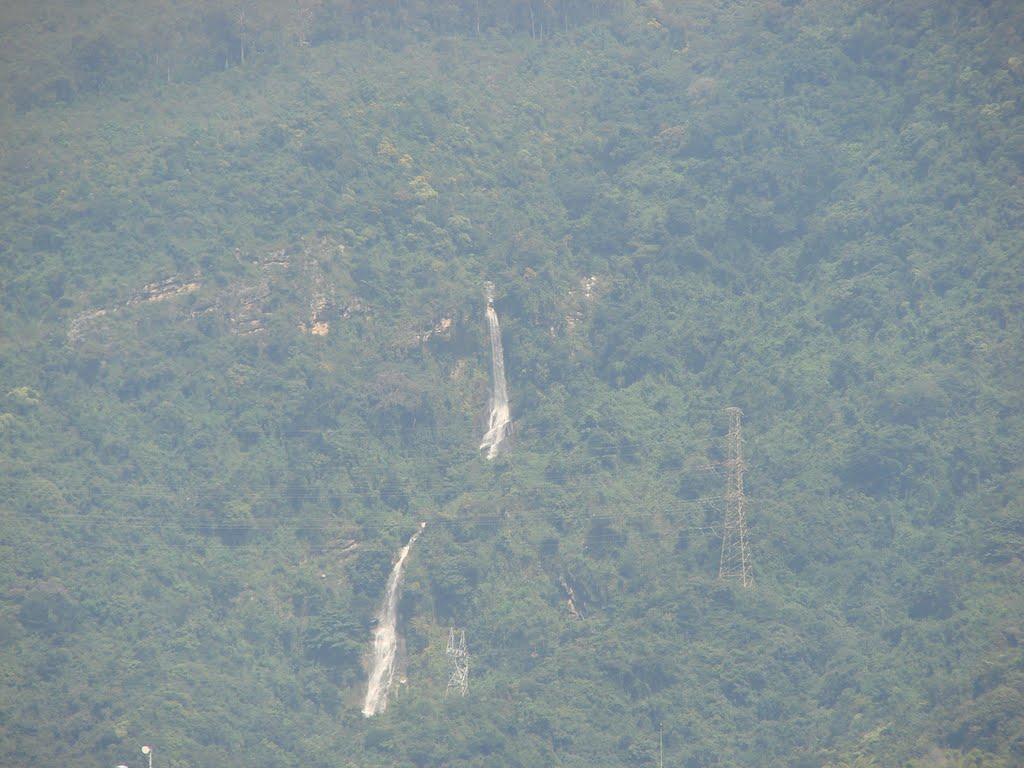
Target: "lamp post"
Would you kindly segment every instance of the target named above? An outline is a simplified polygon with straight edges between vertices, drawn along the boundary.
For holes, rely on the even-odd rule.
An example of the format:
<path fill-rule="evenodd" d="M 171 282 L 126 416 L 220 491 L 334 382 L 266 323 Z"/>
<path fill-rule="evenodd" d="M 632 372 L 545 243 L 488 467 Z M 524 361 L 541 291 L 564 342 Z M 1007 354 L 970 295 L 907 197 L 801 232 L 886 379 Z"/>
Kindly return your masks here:
<path fill-rule="evenodd" d="M 153 758 L 153 750 L 149 746 L 145 745 L 141 749 L 143 755 L 145 755 L 148 759 L 148 768 L 152 768 Z"/>

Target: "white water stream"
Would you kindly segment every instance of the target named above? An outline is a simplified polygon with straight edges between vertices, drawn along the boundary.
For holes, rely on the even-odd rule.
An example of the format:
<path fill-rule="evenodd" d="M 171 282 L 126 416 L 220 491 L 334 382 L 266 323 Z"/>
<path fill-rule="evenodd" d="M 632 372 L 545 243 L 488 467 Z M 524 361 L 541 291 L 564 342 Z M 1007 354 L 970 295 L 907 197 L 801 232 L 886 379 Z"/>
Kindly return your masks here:
<path fill-rule="evenodd" d="M 386 593 L 374 633 L 373 657 L 367 692 L 362 711 L 365 718 L 386 710 L 388 693 L 394 677 L 397 652 L 397 635 L 396 628 L 400 586 L 405 562 L 412 546 L 426 525 L 423 521 L 419 529 L 402 549 L 387 583 Z"/>
<path fill-rule="evenodd" d="M 492 352 L 493 386 L 488 428 L 480 446 L 480 450 L 487 449 L 487 459 L 493 459 L 497 454 L 499 446 L 507 434 L 511 420 L 507 391 L 501 333 L 497 315 L 489 298 L 486 311 Z"/>

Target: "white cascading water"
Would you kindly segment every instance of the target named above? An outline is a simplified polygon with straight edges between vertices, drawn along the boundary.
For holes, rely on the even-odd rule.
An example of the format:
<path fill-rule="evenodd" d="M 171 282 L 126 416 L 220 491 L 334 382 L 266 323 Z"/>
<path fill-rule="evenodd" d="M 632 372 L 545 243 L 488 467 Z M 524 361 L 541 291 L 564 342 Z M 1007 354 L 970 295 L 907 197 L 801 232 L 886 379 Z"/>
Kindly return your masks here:
<path fill-rule="evenodd" d="M 419 529 L 410 539 L 400 552 L 388 581 L 385 597 L 374 633 L 373 657 L 367 692 L 362 711 L 365 718 L 386 710 L 387 698 L 395 673 L 397 650 L 397 634 L 396 629 L 400 586 L 405 562 L 413 545 L 426 525 L 423 521 Z"/>
<path fill-rule="evenodd" d="M 511 420 L 507 391 L 501 333 L 498 318 L 489 293 L 486 313 L 489 329 L 492 354 L 493 382 L 493 391 L 489 416 L 489 424 L 480 446 L 480 450 L 487 449 L 487 459 L 491 461 L 497 454 L 499 446 L 507 434 Z"/>

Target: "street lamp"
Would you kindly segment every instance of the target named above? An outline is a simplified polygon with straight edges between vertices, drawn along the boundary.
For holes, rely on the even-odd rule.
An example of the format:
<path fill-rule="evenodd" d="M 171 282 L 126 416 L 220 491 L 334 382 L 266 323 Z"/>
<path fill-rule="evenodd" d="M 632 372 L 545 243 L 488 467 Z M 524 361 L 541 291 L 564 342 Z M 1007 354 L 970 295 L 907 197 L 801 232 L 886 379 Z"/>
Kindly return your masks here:
<path fill-rule="evenodd" d="M 144 744 L 141 749 L 143 755 L 148 756 L 148 768 L 152 768 L 153 757 L 152 753 L 152 749 L 148 746 Z"/>

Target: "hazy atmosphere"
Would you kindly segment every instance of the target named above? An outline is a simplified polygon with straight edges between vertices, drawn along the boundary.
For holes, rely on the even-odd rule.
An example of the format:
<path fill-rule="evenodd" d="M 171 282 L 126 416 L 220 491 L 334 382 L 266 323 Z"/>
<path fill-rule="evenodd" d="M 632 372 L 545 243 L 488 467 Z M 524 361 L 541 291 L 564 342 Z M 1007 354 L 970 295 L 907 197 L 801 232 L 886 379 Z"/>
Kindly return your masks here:
<path fill-rule="evenodd" d="M 1013 768 L 1024 764 L 1024 13 L 1021 2 L 909 0 L 9 0 L 0 9 L 0 765 L 298 768 L 607 768 Z"/>

